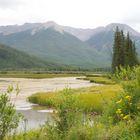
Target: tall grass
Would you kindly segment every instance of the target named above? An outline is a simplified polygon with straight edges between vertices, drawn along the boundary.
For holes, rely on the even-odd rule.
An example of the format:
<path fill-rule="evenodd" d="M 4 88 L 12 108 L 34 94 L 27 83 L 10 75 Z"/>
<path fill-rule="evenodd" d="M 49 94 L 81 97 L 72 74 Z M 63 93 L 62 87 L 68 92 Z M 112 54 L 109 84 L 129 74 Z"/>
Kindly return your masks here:
<path fill-rule="evenodd" d="M 90 111 L 102 112 L 104 105 L 105 104 L 112 100 L 117 94 L 118 92 L 122 90 L 120 85 L 103 85 L 101 86 L 94 86 L 86 88 L 76 89 L 71 89 L 71 93 L 79 99 L 80 103 L 78 104 L 79 108 L 80 108 L 87 112 Z M 42 93 L 38 93 L 34 94 L 33 95 L 29 97 L 29 101 L 33 103 L 39 104 L 40 105 L 44 105 L 48 107 L 53 107 L 55 108 L 57 103 L 63 102 L 63 99 L 60 97 L 63 95 L 63 91 L 59 91 L 61 92 L 53 92 L 45 93 L 47 92 Z"/>

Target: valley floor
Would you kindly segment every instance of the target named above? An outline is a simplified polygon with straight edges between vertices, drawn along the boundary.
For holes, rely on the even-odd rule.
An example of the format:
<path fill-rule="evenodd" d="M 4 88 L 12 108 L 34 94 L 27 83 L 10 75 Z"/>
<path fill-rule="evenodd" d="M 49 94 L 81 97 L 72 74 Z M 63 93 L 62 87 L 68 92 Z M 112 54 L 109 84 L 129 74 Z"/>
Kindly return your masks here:
<path fill-rule="evenodd" d="M 116 139 L 125 140 L 138 140 L 139 138 L 135 129 L 134 130 L 135 123 L 132 119 L 130 123 L 125 122 L 128 121 L 120 118 L 115 118 L 116 114 L 116 110 L 118 105 L 118 98 L 121 97 L 127 100 L 128 93 L 124 93 L 122 84 L 116 82 L 103 75 L 88 75 L 85 77 L 81 77 L 77 79 L 86 81 L 82 84 L 89 83 L 88 87 L 81 88 L 75 87 L 79 89 L 71 89 L 67 87 L 61 91 L 53 91 L 45 92 L 45 90 L 34 94 L 29 97 L 29 101 L 37 104 L 46 106 L 49 108 L 53 108 L 54 110 L 58 110 L 58 114 L 55 114 L 60 117 L 60 121 L 56 118 L 56 126 L 48 126 L 42 127 L 37 130 L 32 130 L 26 133 L 16 135 L 15 140 L 21 139 L 22 140 L 28 138 L 28 140 L 36 139 L 41 140 L 63 140 L 61 139 L 68 140 L 104 140 L 102 139 L 111 140 L 118 140 Z M 77 115 L 77 110 L 82 111 L 82 119 L 84 113 L 84 124 L 80 122 L 81 118 L 79 113 L 79 111 Z M 119 123 L 112 123 L 113 119 L 117 120 Z M 57 129 L 59 129 L 63 132 L 60 136 L 60 132 Z M 94 125 L 92 125 L 92 119 L 94 119 Z M 73 122 L 77 117 L 76 124 Z M 60 84 L 59 80 L 55 85 Z M 97 83 L 98 84 L 93 86 L 93 83 Z M 90 80 L 90 83 L 85 80 Z M 116 108 L 113 107 L 115 103 Z M 58 126 L 61 124 L 62 122 L 62 126 Z M 70 127 L 69 129 L 69 125 L 73 125 Z M 13 140 L 13 138 L 9 139 L 11 138 L 8 139 Z M 58 127 L 56 130 L 55 127 Z M 138 128 L 138 126 L 135 127 Z M 67 125 L 68 122 L 68 127 Z M 64 126 L 64 131 L 63 129 Z M 72 120 L 71 119 L 72 116 Z"/>

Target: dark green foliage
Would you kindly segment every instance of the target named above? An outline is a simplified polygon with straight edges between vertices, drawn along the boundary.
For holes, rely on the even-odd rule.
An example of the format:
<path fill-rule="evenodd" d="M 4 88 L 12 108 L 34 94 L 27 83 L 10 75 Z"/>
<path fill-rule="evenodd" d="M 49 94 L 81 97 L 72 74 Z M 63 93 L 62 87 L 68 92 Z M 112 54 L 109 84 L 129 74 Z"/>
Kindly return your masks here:
<path fill-rule="evenodd" d="M 115 69 L 120 67 L 121 66 L 119 65 L 124 66 L 124 49 L 123 51 L 124 45 L 124 36 L 122 31 L 120 32 L 118 27 L 117 26 L 114 38 L 114 43 L 113 52 L 112 65 L 112 69 L 114 73 Z"/>
<path fill-rule="evenodd" d="M 132 67 L 138 64 L 138 60 L 136 51 L 135 47 L 135 43 L 130 39 L 129 33 L 128 32 L 127 37 L 125 37 L 122 30 L 120 31 L 118 27 L 117 26 L 114 38 L 113 54 L 112 63 L 112 71 L 114 72 L 116 71 L 116 67 L 119 71 L 121 66 L 124 67 Z"/>
<path fill-rule="evenodd" d="M 133 42 L 130 38 L 129 33 L 128 33 L 126 38 L 125 49 L 125 53 L 124 51 L 125 55 L 124 53 L 125 59 L 125 66 L 129 66 L 132 67 L 138 64 L 138 60 L 136 51 L 135 46 L 135 42 Z"/>

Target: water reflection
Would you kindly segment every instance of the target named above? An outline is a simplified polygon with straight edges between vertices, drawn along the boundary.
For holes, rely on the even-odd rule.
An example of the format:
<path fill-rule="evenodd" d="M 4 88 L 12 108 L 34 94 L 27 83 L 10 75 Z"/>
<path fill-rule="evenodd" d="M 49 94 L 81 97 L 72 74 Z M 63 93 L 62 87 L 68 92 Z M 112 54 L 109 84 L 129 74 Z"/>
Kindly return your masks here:
<path fill-rule="evenodd" d="M 24 116 L 24 120 L 21 122 L 20 122 L 19 126 L 19 130 L 22 131 L 24 131 L 25 129 L 25 122 L 26 124 L 26 130 L 32 129 L 34 128 L 38 128 L 39 126 L 44 124 L 46 121 L 50 121 L 51 123 L 53 114 L 51 111 L 44 110 L 43 112 L 43 110 L 39 111 L 40 110 L 35 110 L 29 109 L 31 110 L 17 110 L 17 112 L 22 114 Z"/>

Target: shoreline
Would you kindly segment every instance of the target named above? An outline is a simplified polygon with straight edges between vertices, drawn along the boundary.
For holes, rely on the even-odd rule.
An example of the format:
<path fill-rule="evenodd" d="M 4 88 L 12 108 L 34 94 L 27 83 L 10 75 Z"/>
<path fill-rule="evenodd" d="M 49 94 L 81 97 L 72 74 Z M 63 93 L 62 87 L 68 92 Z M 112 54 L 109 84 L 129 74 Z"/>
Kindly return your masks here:
<path fill-rule="evenodd" d="M 28 97 L 33 94 L 39 92 L 49 92 L 61 90 L 67 87 L 74 89 L 88 87 L 95 85 L 97 85 L 93 83 L 89 83 L 91 82 L 89 81 L 78 79 L 79 78 L 84 77 L 82 76 L 78 77 L 60 77 L 52 78 L 38 79 L 20 78 L 0 78 L 0 91 L 2 92 L 6 91 L 6 90 L 9 85 L 13 85 L 13 87 L 16 87 L 17 83 L 18 84 L 20 91 L 20 92 L 16 98 L 16 94 L 14 91 L 11 95 L 11 99 L 13 103 L 14 103 L 17 108 L 21 108 L 22 110 L 25 106 L 26 109 L 27 105 L 29 109 L 33 104 L 29 103 L 27 100 Z"/>

